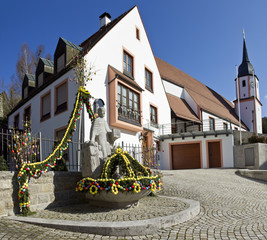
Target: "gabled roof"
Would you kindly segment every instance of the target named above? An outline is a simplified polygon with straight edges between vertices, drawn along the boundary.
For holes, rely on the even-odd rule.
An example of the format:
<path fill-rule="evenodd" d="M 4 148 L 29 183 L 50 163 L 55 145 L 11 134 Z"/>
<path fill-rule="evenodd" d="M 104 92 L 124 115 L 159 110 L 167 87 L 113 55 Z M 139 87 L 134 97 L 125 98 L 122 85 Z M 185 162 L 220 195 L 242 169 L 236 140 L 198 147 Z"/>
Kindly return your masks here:
<path fill-rule="evenodd" d="M 64 43 L 65 41 L 66 45 L 70 46 L 71 47 L 80 51 L 82 50 L 82 48 L 71 42 L 61 37 L 59 38 L 63 40 Z"/>
<path fill-rule="evenodd" d="M 124 81 L 130 85 L 136 88 L 141 91 L 145 91 L 138 85 L 138 83 L 118 70 L 110 65 L 107 66 L 111 69 L 110 70 L 115 74 L 115 77 Z"/>
<path fill-rule="evenodd" d="M 171 94 L 166 93 L 167 98 L 170 106 L 173 111 L 177 117 L 192 121 L 200 123 L 202 122 L 199 119 L 188 105 L 185 100 L 182 99 Z"/>
<path fill-rule="evenodd" d="M 35 81 L 35 75 L 26 73 L 25 75 L 29 81 Z"/>
<path fill-rule="evenodd" d="M 106 25 L 102 27 L 95 33 L 79 45 L 82 47 L 85 53 L 88 51 L 100 40 L 121 20 L 133 9 L 137 6 L 135 6 L 133 7 Z"/>
<path fill-rule="evenodd" d="M 234 105 L 228 100 L 216 92 L 200 82 L 184 72 L 157 57 L 155 57 L 156 62 L 162 79 L 164 79 L 170 82 L 178 85 L 183 87 L 190 95 L 199 107 L 207 112 L 226 120 L 230 120 L 233 123 L 237 125 L 239 124 L 238 117 L 234 110 Z M 243 125 L 244 128 L 248 128 L 244 124 Z"/>
<path fill-rule="evenodd" d="M 44 64 L 45 65 L 50 67 L 54 67 L 54 62 L 51 61 L 47 59 L 40 57 L 40 59 Z"/>

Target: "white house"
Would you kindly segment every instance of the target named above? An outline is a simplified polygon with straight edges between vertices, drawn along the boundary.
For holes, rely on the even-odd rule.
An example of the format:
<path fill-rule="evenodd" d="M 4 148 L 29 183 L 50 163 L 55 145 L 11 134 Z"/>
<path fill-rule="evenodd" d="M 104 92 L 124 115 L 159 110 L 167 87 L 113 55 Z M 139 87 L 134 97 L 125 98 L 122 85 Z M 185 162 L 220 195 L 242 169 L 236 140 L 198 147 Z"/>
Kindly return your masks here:
<path fill-rule="evenodd" d="M 222 167 L 234 167 L 233 148 L 234 143 L 232 131 L 239 128 L 238 116 L 232 103 L 211 89 L 185 73 L 164 61 L 154 56 L 137 5 L 112 21 L 109 14 L 105 13 L 100 16 L 100 29 L 79 45 L 74 44 L 63 38 L 59 39 L 54 55 L 54 62 L 40 58 L 35 75 L 26 74 L 22 88 L 22 100 L 9 115 L 9 128 L 23 128 L 21 119 L 31 119 L 33 133 L 41 132 L 43 138 L 61 138 L 66 130 L 70 115 L 72 111 L 78 87 L 75 82 L 68 80 L 73 79 L 72 58 L 79 53 L 83 55 L 87 65 L 85 70 L 89 71 L 93 68 L 96 73 L 86 87 L 93 97 L 91 103 L 96 111 L 99 106 L 106 106 L 106 119 L 111 128 L 117 128 L 121 130 L 121 138 L 117 140 L 116 144 L 140 144 L 140 138 L 147 147 L 156 146 L 160 157 L 161 168 L 168 169 Z M 81 116 L 82 127 L 79 129 L 82 142 L 89 140 L 91 122 L 86 113 Z M 68 154 L 70 161 L 70 170 L 77 170 L 76 166 L 79 162 L 80 148 L 76 143 L 75 147 L 69 147 Z M 254 130 L 242 116 L 242 123 L 241 127 L 243 131 Z M 253 99 L 254 102 L 259 102 L 258 91 Z M 53 144 L 44 151 L 43 158 L 51 149 Z M 71 140 L 78 142 L 78 133 Z M 243 104 L 240 111 L 243 113 Z M 260 115 L 258 110 L 257 120 Z"/>

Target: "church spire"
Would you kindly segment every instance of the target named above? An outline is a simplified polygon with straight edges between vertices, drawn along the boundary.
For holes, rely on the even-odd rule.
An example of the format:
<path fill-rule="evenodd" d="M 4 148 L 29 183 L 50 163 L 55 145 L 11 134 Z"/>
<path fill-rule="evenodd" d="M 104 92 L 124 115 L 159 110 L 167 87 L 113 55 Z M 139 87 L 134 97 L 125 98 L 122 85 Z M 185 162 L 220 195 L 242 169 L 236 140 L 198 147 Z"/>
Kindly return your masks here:
<path fill-rule="evenodd" d="M 254 73 L 254 69 L 251 63 L 250 63 L 247 51 L 245 36 L 245 33 L 243 28 L 243 58 L 242 62 L 239 67 L 238 70 L 238 77 L 246 76 L 255 74 Z"/>

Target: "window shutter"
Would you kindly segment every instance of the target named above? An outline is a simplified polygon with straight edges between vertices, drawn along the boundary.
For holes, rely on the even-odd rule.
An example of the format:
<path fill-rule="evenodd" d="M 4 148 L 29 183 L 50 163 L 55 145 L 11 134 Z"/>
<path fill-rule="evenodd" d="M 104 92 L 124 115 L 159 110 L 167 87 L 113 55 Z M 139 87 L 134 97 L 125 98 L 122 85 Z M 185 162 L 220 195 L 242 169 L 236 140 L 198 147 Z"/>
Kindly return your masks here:
<path fill-rule="evenodd" d="M 47 95 L 42 98 L 42 114 L 43 116 L 50 113 L 50 94 Z"/>
<path fill-rule="evenodd" d="M 58 106 L 66 102 L 67 102 L 67 90 L 66 83 L 57 88 L 57 106 Z"/>

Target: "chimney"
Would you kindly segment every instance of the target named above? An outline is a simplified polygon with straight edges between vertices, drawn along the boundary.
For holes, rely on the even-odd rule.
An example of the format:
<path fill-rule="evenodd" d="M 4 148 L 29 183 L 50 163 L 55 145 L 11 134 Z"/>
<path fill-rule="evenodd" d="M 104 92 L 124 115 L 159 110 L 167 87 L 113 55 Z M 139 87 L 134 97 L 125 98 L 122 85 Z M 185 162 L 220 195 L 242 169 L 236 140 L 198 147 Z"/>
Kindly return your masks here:
<path fill-rule="evenodd" d="M 107 25 L 107 24 L 111 22 L 111 17 L 109 13 L 105 12 L 103 14 L 99 16 L 100 22 L 100 28 Z"/>

